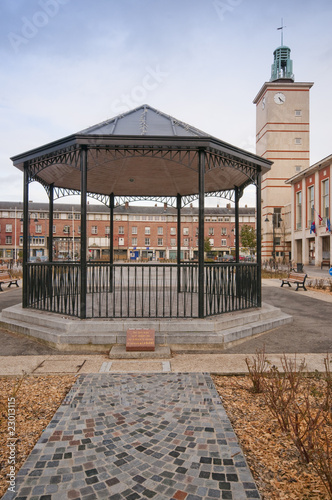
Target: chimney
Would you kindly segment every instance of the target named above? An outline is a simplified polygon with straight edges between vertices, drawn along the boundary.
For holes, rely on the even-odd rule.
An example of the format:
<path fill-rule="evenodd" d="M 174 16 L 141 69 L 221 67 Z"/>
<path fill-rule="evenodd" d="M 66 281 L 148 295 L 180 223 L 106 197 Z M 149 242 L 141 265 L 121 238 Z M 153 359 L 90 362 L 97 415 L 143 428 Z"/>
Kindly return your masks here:
<path fill-rule="evenodd" d="M 164 211 L 168 210 L 167 209 L 167 204 L 165 201 L 164 206 Z"/>
<path fill-rule="evenodd" d="M 190 208 L 193 208 L 193 204 L 191 202 L 190 204 Z"/>
<path fill-rule="evenodd" d="M 217 208 L 219 208 L 219 204 L 217 204 Z"/>
<path fill-rule="evenodd" d="M 125 209 L 127 210 L 129 207 L 129 203 L 127 200 L 125 203 Z"/>
<path fill-rule="evenodd" d="M 226 206 L 227 209 L 231 209 L 231 205 L 229 202 Z"/>

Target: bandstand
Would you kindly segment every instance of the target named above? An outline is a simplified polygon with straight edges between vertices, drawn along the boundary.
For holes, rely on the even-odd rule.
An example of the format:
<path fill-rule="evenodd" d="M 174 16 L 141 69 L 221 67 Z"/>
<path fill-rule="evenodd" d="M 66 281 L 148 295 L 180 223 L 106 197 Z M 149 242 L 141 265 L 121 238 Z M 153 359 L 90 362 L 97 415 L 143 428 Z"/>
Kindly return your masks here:
<path fill-rule="evenodd" d="M 23 256 L 23 307 L 80 319 L 149 318 L 205 318 L 229 312 L 261 307 L 261 175 L 271 167 L 270 161 L 230 145 L 149 106 L 143 105 L 131 111 L 77 133 L 11 158 L 14 165 L 24 173 Z M 166 203 L 177 208 L 177 263 L 113 263 L 113 213 L 115 204 L 144 200 Z M 204 262 L 204 203 L 207 196 L 221 197 L 235 203 L 235 225 L 236 239 L 235 262 Z M 60 262 L 53 260 L 53 209 L 55 200 L 68 195 L 80 195 L 81 204 L 80 257 L 78 261 Z M 29 227 L 29 186 L 34 180 L 43 185 L 49 197 L 49 233 L 48 248 L 49 262 L 29 262 L 28 255 Z M 109 262 L 89 262 L 87 248 L 87 200 L 89 196 L 108 206 L 110 215 Z M 239 202 L 245 187 L 251 184 L 256 187 L 257 226 L 257 262 L 239 262 Z M 181 262 L 181 208 L 197 200 L 199 208 L 198 221 L 198 261 Z"/>

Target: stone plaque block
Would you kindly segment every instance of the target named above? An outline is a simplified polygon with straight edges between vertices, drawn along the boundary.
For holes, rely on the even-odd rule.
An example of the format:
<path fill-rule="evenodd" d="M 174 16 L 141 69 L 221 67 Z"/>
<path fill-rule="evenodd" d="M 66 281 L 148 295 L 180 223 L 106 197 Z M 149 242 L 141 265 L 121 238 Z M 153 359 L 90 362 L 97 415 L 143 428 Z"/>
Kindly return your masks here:
<path fill-rule="evenodd" d="M 126 339 L 126 351 L 155 351 L 155 330 L 149 329 L 128 329 Z"/>

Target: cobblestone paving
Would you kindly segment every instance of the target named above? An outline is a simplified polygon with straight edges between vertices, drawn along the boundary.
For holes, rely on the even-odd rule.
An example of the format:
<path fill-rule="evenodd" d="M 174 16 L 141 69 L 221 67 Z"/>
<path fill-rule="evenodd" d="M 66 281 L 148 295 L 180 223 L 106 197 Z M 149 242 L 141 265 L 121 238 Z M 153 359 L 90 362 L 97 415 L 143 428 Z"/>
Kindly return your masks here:
<path fill-rule="evenodd" d="M 126 500 L 142 499 L 169 500 L 230 499 L 239 500 L 256 499 L 260 497 L 219 397 L 209 375 L 196 373 L 111 374 L 104 373 L 80 376 L 33 450 L 30 456 L 19 472 L 17 478 L 18 491 L 14 494 L 7 492 L 2 499 L 31 500 L 91 500 L 95 499 Z"/>

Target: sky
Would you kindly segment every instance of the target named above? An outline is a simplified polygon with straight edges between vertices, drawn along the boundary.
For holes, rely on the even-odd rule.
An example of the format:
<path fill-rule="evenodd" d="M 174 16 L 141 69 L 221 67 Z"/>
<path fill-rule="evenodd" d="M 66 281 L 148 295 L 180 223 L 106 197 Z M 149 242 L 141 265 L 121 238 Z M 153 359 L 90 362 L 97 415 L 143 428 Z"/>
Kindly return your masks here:
<path fill-rule="evenodd" d="M 0 201 L 23 201 L 23 174 L 13 166 L 10 157 L 79 131 L 143 104 L 147 104 L 240 148 L 255 153 L 255 106 L 252 102 L 264 82 L 269 81 L 274 50 L 280 45 L 281 19 L 284 25 L 284 45 L 290 46 L 295 81 L 314 82 L 310 95 L 310 164 L 332 154 L 331 131 L 332 102 L 331 93 L 332 69 L 332 2 L 327 0 L 83 0 L 0 0 L 0 128 Z M 47 203 L 46 193 L 39 184 L 31 183 L 29 199 Z M 248 187 L 240 203 L 255 206 L 255 189 Z M 215 199 L 213 203 L 225 204 L 225 200 Z"/>

